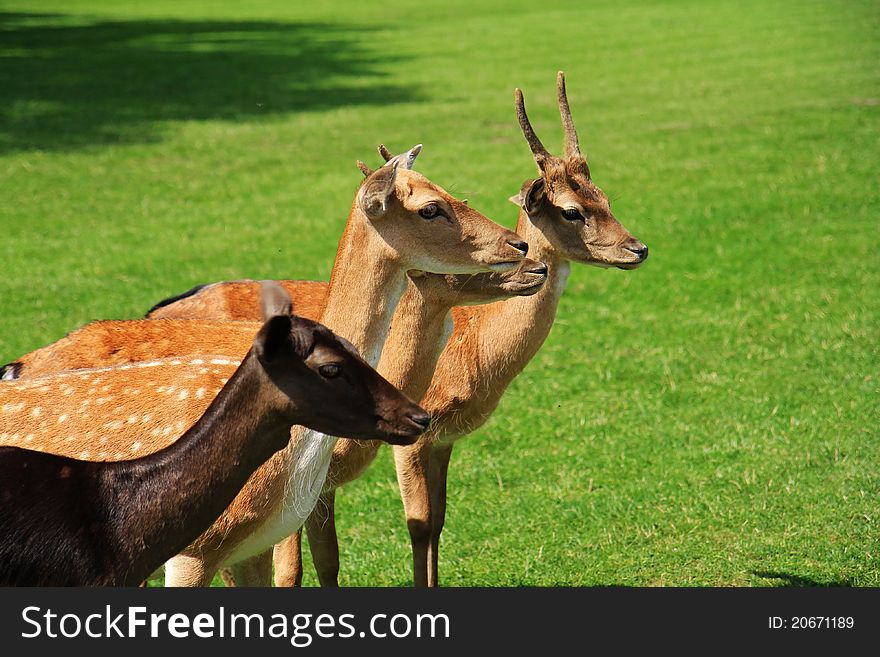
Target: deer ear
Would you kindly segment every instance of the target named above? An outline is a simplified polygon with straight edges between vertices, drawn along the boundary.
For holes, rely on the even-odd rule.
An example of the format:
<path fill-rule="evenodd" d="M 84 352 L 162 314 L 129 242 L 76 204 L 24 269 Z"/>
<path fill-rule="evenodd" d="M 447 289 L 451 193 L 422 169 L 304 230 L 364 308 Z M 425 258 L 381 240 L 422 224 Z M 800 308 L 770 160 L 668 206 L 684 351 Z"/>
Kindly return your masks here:
<path fill-rule="evenodd" d="M 395 191 L 395 184 L 399 162 L 392 161 L 368 176 L 361 187 L 358 196 L 358 204 L 361 210 L 371 219 L 378 219 L 386 214 Z"/>
<path fill-rule="evenodd" d="M 537 210 L 545 195 L 545 185 L 543 177 L 524 183 L 519 194 L 515 197 L 511 197 L 511 201 L 521 206 L 527 213 L 531 214 Z"/>
<path fill-rule="evenodd" d="M 261 308 L 264 321 L 269 319 L 276 315 L 291 315 L 293 308 L 290 296 L 283 286 L 276 281 L 267 280 L 260 282 L 261 290 Z"/>
<path fill-rule="evenodd" d="M 285 345 L 291 345 L 291 334 L 292 322 L 290 314 L 279 314 L 268 319 L 255 337 L 253 345 L 254 350 L 261 363 L 273 363 L 284 350 Z"/>

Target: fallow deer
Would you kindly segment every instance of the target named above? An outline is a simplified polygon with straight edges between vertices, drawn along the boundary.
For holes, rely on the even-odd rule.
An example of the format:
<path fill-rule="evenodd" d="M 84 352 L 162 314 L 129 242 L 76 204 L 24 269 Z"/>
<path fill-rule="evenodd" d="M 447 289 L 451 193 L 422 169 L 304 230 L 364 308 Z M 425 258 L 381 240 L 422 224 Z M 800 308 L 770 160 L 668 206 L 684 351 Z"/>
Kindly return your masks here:
<path fill-rule="evenodd" d="M 649 250 L 614 218 L 606 195 L 593 183 L 586 160 L 581 152 L 566 93 L 564 74 L 560 71 L 557 77 L 557 98 L 565 134 L 564 158 L 552 156 L 537 137 L 526 114 L 522 93 L 518 88 L 515 94 L 517 119 L 539 169 L 540 177 L 527 181 L 513 200 L 520 208 L 516 231 L 531 245 L 531 255 L 549 266 L 548 281 L 537 294 L 496 304 L 453 310 L 455 330 L 438 362 L 430 387 L 421 402 L 433 417 L 431 428 L 413 445 L 394 448 L 396 468 L 412 543 L 415 585 L 438 585 L 437 563 L 439 540 L 445 520 L 447 470 L 455 441 L 479 428 L 491 415 L 511 381 L 524 369 L 549 334 L 573 262 L 601 267 L 636 268 L 646 260 Z M 316 526 L 314 561 L 323 583 L 334 584 L 334 579 L 323 581 L 338 568 L 333 524 L 329 522 Z M 284 552 L 276 548 L 276 578 L 294 582 L 297 560 L 292 542 Z"/>
<path fill-rule="evenodd" d="M 529 246 L 516 234 L 496 224 L 410 169 L 421 147 L 417 146 L 368 175 L 358 191 L 337 254 L 320 320 L 361 349 L 373 366 L 377 363 L 393 312 L 406 286 L 406 273 L 411 270 L 439 273 L 470 273 L 512 270 L 522 260 Z M 255 474 L 218 521 L 166 567 L 166 584 L 207 584 L 219 566 L 240 561 L 267 548 L 298 529 L 311 510 L 321 490 L 336 438 L 295 428 L 287 450 L 269 459 Z M 308 301 L 298 298 L 298 305 L 308 306 Z"/>
<path fill-rule="evenodd" d="M 452 329 L 451 307 L 478 304 L 537 293 L 546 278 L 547 268 L 541 263 L 526 259 L 512 272 L 465 275 L 445 275 L 411 272 L 409 285 L 398 306 L 379 366 L 386 377 L 413 399 L 421 397 L 427 389 L 438 357 Z M 27 354 L 16 362 L 20 377 L 25 378 L 89 366 L 107 366 L 173 356 L 192 356 L 212 350 L 227 357 L 240 358 L 241 336 L 253 335 L 260 326 L 250 321 L 208 321 L 185 319 L 158 319 L 154 320 L 110 320 L 91 323 L 51 345 Z M 317 508 L 322 512 L 333 505 L 335 488 L 358 477 L 376 456 L 378 442 L 339 440 L 334 450 L 324 494 Z M 220 308 L 237 318 L 254 316 L 260 288 L 257 281 L 235 281 L 221 286 L 227 288 L 212 310 Z M 279 281 L 291 295 L 319 301 L 323 305 L 327 284 L 308 281 Z M 234 566 L 236 582 L 266 581 L 266 575 L 257 575 L 259 568 L 271 568 L 271 556 Z M 279 585 L 289 583 L 290 573 L 302 574 L 298 565 L 293 565 L 275 578 Z M 320 576 L 323 582 L 335 581 L 336 572 Z M 306 311 L 314 316 L 320 315 L 321 307 L 306 307 Z M 225 580 L 234 580 L 224 571 Z"/>
<path fill-rule="evenodd" d="M 216 519 L 258 467 L 289 442 L 291 425 L 303 424 L 320 431 L 372 438 L 414 438 L 426 428 L 430 417 L 366 364 L 346 343 L 315 322 L 289 315 L 289 305 L 280 313 L 272 312 L 253 340 L 254 345 L 201 416 L 176 442 L 147 456 L 116 462 L 85 461 L 20 447 L 0 446 L 0 585 L 135 585 L 191 542 Z M 157 361 L 114 368 L 86 370 L 0 385 L 0 418 L 6 439 L 25 445 L 68 443 L 71 431 L 93 430 L 93 443 L 99 450 L 103 437 L 117 429 L 111 424 L 157 424 L 163 409 L 151 404 L 149 414 L 114 419 L 119 395 L 135 395 L 132 385 L 146 388 L 182 378 L 176 374 L 181 367 L 196 371 L 213 359 L 191 359 L 187 364 Z M 269 301 L 282 297 L 270 288 Z M 174 424 L 173 438 L 181 435 Z"/>
<path fill-rule="evenodd" d="M 447 469 L 455 440 L 479 428 L 493 412 L 509 384 L 537 353 L 550 331 L 569 274 L 571 261 L 595 266 L 634 269 L 646 260 L 649 249 L 635 238 L 614 218 L 606 195 L 593 183 L 585 157 L 581 153 L 565 90 L 564 74 L 557 76 L 557 97 L 565 135 L 564 158 L 552 156 L 539 140 L 528 120 L 521 91 L 516 89 L 516 115 L 541 175 L 523 184 L 520 194 L 511 199 L 521 208 L 516 231 L 532 245 L 532 255 L 549 266 L 549 280 L 540 292 L 532 297 L 474 308 L 456 308 L 453 312 L 455 330 L 439 360 L 434 377 L 423 403 L 435 418 L 430 430 L 411 448 L 395 448 L 395 457 L 413 549 L 415 584 L 437 585 L 437 549 L 445 518 Z M 254 315 L 240 303 L 247 295 L 239 286 L 219 284 L 162 309 L 171 316 L 202 316 L 243 319 Z M 332 585 L 335 562 L 333 526 L 328 521 L 323 535 L 316 536 L 316 543 L 331 548 L 315 552 L 316 566 L 324 581 Z M 299 560 L 294 539 L 285 548 L 276 548 L 276 581 L 296 583 Z"/>
<path fill-rule="evenodd" d="M 513 270 L 526 254 L 528 246 L 519 236 L 490 220 L 410 169 L 422 146 L 417 146 L 367 175 L 356 196 L 337 252 L 321 321 L 363 351 L 369 363 L 377 365 L 394 311 L 405 289 L 408 271 L 415 270 L 448 275 Z M 238 562 L 264 551 L 300 528 L 320 495 L 337 437 L 295 430 L 292 444 L 309 444 L 310 452 L 292 465 L 269 461 L 265 476 L 259 471 L 224 515 L 189 548 L 166 565 L 166 584 L 207 584 L 218 567 Z"/>

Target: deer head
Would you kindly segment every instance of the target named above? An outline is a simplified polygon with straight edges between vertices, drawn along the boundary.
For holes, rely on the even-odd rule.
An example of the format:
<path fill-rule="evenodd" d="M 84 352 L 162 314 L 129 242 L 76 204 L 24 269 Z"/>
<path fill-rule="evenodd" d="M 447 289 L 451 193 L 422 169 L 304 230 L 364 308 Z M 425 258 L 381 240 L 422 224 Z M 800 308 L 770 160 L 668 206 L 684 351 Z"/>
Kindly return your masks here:
<path fill-rule="evenodd" d="M 540 172 L 540 178 L 526 181 L 517 195 L 510 200 L 521 206 L 531 221 L 563 256 L 570 260 L 601 267 L 617 267 L 623 269 L 635 269 L 647 259 L 648 248 L 619 223 L 612 213 L 607 196 L 593 183 L 585 156 L 581 152 L 566 93 L 564 73 L 560 71 L 557 78 L 557 97 L 565 135 L 564 157 L 560 158 L 549 153 L 535 133 L 526 113 L 522 91 L 517 88 L 515 92 L 517 118 Z"/>
<path fill-rule="evenodd" d="M 358 166 L 366 176 L 356 197 L 356 204 L 391 251 L 390 255 L 407 269 L 439 273 L 466 273 L 492 271 L 507 271 L 515 268 L 527 253 L 528 245 L 515 233 L 500 226 L 413 170 L 412 165 L 422 146 L 418 145 L 403 154 L 394 157 L 381 145 L 380 152 L 387 161 L 385 165 L 374 171 L 359 161 Z"/>
<path fill-rule="evenodd" d="M 262 283 L 264 316 L 269 317 L 254 340 L 253 350 L 263 369 L 278 391 L 276 402 L 282 410 L 297 416 L 297 422 L 329 435 L 343 435 L 361 439 L 379 438 L 392 444 L 410 444 L 428 427 L 430 416 L 374 370 L 359 354 L 353 345 L 317 322 L 290 315 L 291 306 L 289 296 L 277 282 L 267 281 Z"/>

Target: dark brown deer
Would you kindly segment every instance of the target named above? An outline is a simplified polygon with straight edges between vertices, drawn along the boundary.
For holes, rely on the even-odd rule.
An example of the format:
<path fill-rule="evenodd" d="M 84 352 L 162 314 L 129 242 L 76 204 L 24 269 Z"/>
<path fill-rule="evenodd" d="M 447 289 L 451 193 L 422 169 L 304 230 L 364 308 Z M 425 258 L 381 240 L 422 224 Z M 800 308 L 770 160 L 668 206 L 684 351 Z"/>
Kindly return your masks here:
<path fill-rule="evenodd" d="M 129 461 L 93 462 L 16 447 L 0 447 L 0 585 L 136 585 L 201 534 L 222 513 L 256 469 L 289 443 L 291 427 L 300 423 L 320 432 L 410 442 L 427 427 L 430 417 L 371 368 L 350 345 L 316 322 L 289 315 L 289 298 L 285 312 L 275 312 L 286 293 L 268 287 L 267 314 L 271 315 L 256 335 L 251 350 L 198 421 L 173 444 L 147 456 Z M 76 398 L 77 387 L 90 386 L 90 370 L 3 384 L 0 420 L 5 432 L 15 431 L 24 444 L 42 429 L 50 412 L 54 431 L 66 431 L 52 397 Z M 165 362 L 153 362 L 146 369 L 161 374 Z M 38 406 L 32 399 L 34 391 L 45 396 Z"/>

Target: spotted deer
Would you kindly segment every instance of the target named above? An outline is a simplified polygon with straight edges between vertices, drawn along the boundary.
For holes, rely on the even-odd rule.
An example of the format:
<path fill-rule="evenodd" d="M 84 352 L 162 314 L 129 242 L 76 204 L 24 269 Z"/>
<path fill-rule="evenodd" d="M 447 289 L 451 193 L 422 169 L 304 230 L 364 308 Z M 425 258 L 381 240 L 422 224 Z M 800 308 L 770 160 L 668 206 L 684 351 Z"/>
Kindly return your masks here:
<path fill-rule="evenodd" d="M 438 357 L 452 329 L 451 308 L 456 305 L 465 306 L 536 293 L 546 278 L 547 266 L 526 258 L 515 271 L 455 276 L 410 272 L 410 282 L 396 310 L 379 366 L 389 380 L 411 397 L 420 398 L 427 389 Z M 24 379 L 81 367 L 133 363 L 159 357 L 184 356 L 214 351 L 235 358 L 240 356 L 242 336 L 252 335 L 260 326 L 250 321 L 209 321 L 185 319 L 159 319 L 155 320 L 110 320 L 91 323 L 56 342 L 18 359 L 19 375 Z M 375 457 L 379 443 L 342 439 L 334 449 L 324 493 L 317 507 L 322 522 L 328 521 L 326 511 L 335 501 L 335 488 L 354 479 L 362 473 Z M 261 568 L 271 572 L 270 555 L 234 566 L 235 576 L 224 570 L 225 580 L 242 584 L 266 581 L 268 576 Z M 255 281 L 235 281 L 228 285 L 241 294 L 227 297 L 236 300 L 236 317 L 253 316 L 261 285 Z M 309 281 L 279 281 L 294 296 L 301 295 L 311 301 L 325 299 L 328 284 Z M 320 309 L 313 304 L 304 308 L 314 316 L 320 315 Z M 285 573 L 302 574 L 299 567 L 286 568 Z M 288 583 L 286 576 L 275 579 L 280 585 Z M 321 576 L 322 581 L 331 581 L 330 574 Z M 310 524 L 316 522 L 312 513 Z"/>
<path fill-rule="evenodd" d="M 289 444 L 291 426 L 299 423 L 320 431 L 373 438 L 414 439 L 428 425 L 429 417 L 360 358 L 350 346 L 314 321 L 289 316 L 289 304 L 282 313 L 270 312 L 240 365 L 221 358 L 195 358 L 177 361 L 156 361 L 60 374 L 0 385 L 0 421 L 4 439 L 23 446 L 0 446 L 0 585 L 136 585 L 166 560 L 181 551 L 214 521 L 263 462 Z M 81 453 L 79 457 L 102 456 L 96 450 L 109 449 L 120 427 L 154 428 L 166 446 L 146 456 L 130 458 L 149 449 L 135 443 L 105 457 L 130 459 L 111 462 L 87 461 L 62 455 L 79 436 L 88 435 L 95 454 Z M 204 400 L 206 404 L 187 404 L 192 409 L 207 405 L 186 432 L 169 408 L 190 399 Z M 152 403 L 134 411 L 128 400 L 149 397 L 148 389 L 157 390 Z M 202 387 L 223 384 L 219 392 Z M 282 298 L 272 289 L 266 297 Z"/>
<path fill-rule="evenodd" d="M 377 364 L 392 315 L 407 283 L 407 272 L 413 270 L 444 274 L 462 274 L 513 270 L 524 257 L 529 246 L 511 231 L 502 228 L 411 169 L 420 145 L 393 159 L 365 178 L 357 193 L 340 242 L 320 320 L 364 352 L 372 365 Z M 295 427 L 287 450 L 269 459 L 255 474 L 229 507 L 211 527 L 166 566 L 166 583 L 173 585 L 207 585 L 219 566 L 235 563 L 271 547 L 274 543 L 297 530 L 310 512 L 322 488 L 336 437 Z M 297 299 L 297 306 L 309 306 L 308 300 Z"/>

